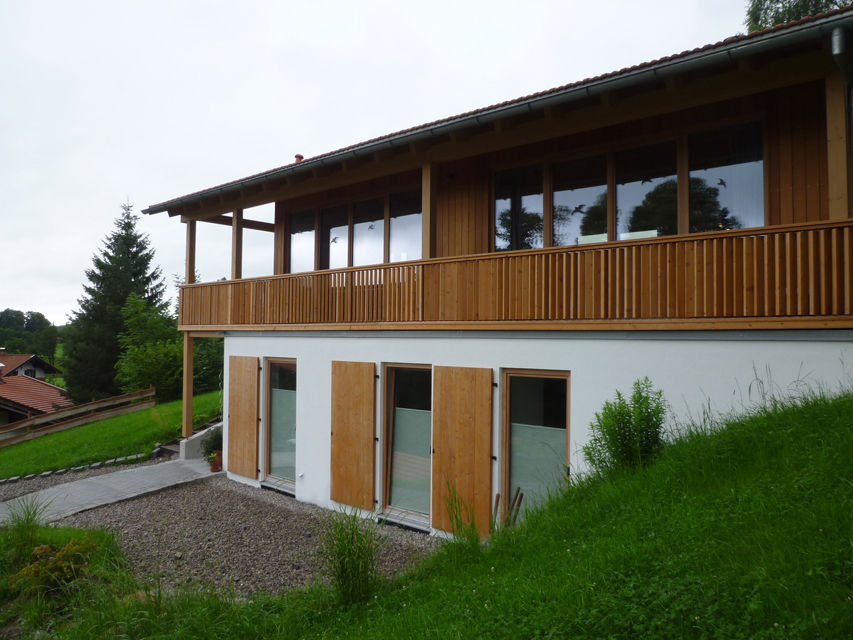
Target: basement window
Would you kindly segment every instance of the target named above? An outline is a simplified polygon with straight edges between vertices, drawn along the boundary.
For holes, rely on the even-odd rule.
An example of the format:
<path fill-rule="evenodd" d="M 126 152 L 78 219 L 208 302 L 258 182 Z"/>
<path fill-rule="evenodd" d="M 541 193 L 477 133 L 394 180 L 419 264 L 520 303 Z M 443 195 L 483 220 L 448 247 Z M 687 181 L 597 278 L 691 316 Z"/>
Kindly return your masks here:
<path fill-rule="evenodd" d="M 568 430 L 570 372 L 549 371 L 504 370 L 503 375 L 503 479 L 504 509 L 518 488 L 524 496 L 522 505 L 531 506 L 546 498 L 549 492 L 565 486 L 568 470 L 569 435 Z"/>

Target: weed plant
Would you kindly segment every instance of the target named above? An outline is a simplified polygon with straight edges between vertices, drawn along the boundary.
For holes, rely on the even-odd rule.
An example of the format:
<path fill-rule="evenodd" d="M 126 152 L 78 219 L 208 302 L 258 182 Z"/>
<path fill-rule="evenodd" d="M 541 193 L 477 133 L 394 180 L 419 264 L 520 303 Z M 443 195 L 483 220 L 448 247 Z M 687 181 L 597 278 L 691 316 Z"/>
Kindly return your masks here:
<path fill-rule="evenodd" d="M 617 470 L 632 469 L 648 464 L 659 454 L 663 447 L 663 431 L 667 408 L 662 392 L 654 389 L 648 377 L 634 382 L 631 397 L 626 399 L 617 389 L 615 400 L 606 402 L 591 424 L 591 439 L 583 448 L 585 459 L 596 473 L 609 473 Z"/>
<path fill-rule="evenodd" d="M 349 512 L 342 511 L 327 519 L 322 532 L 319 553 L 326 573 L 340 601 L 346 605 L 365 601 L 373 592 L 379 583 L 378 562 L 380 553 L 385 541 L 380 532 L 380 526 L 372 517 L 363 518 L 354 510 Z"/>
<path fill-rule="evenodd" d="M 472 506 L 464 501 L 458 494 L 455 484 L 447 481 L 447 498 L 446 507 L 451 526 L 452 537 L 450 544 L 456 545 L 468 550 L 475 551 L 480 550 L 480 535 Z"/>

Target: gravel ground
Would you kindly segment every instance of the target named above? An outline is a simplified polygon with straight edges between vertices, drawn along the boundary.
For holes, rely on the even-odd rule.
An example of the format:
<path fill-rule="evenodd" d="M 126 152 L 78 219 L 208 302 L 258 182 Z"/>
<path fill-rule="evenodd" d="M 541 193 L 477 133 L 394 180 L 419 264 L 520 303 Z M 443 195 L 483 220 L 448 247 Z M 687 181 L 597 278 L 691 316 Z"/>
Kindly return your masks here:
<path fill-rule="evenodd" d="M 276 593 L 289 588 L 314 583 L 321 575 L 317 552 L 322 522 L 331 512 L 273 491 L 256 489 L 231 481 L 221 474 L 130 500 L 93 509 L 61 520 L 58 524 L 86 528 L 104 528 L 114 532 L 122 548 L 132 562 L 138 575 L 151 577 L 159 575 L 163 586 L 171 589 L 185 583 L 198 583 L 220 588 L 233 588 L 239 594 L 249 594 L 259 590 Z M 439 541 L 427 535 L 388 526 L 381 529 L 387 538 L 380 564 L 382 572 L 389 577 L 410 566 L 435 548 Z"/>
<path fill-rule="evenodd" d="M 0 502 L 8 501 L 26 494 L 45 489 L 56 485 L 117 471 L 160 463 L 168 460 L 168 458 L 147 459 L 141 463 L 113 465 L 94 469 L 89 469 L 75 472 L 69 471 L 61 475 L 52 474 L 46 477 L 37 476 L 29 480 L 20 480 L 14 483 L 7 483 L 0 485 Z"/>

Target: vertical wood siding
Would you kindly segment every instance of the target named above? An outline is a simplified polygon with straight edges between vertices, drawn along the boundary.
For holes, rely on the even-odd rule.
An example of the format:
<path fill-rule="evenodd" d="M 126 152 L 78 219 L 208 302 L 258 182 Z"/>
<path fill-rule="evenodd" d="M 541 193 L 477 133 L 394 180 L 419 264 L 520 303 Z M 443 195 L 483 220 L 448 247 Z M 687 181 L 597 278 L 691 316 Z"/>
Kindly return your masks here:
<path fill-rule="evenodd" d="M 447 510 L 448 484 L 454 486 L 458 497 L 471 508 L 481 535 L 489 534 L 491 509 L 492 401 L 492 369 L 437 366 L 433 370 L 433 422 L 432 527 L 451 532 L 452 526 Z"/>
<path fill-rule="evenodd" d="M 375 463 L 375 365 L 371 362 L 350 362 L 332 361 L 331 455 L 331 499 L 340 503 L 367 510 L 374 510 Z"/>
<path fill-rule="evenodd" d="M 227 468 L 230 472 L 254 479 L 258 477 L 258 445 L 259 423 L 258 417 L 259 383 L 259 360 L 255 357 L 231 356 L 229 360 L 229 378 L 228 445 Z"/>
<path fill-rule="evenodd" d="M 488 252 L 491 246 L 490 227 L 490 168 L 481 161 L 474 160 L 443 166 L 436 192 L 436 257 L 462 256 Z"/>

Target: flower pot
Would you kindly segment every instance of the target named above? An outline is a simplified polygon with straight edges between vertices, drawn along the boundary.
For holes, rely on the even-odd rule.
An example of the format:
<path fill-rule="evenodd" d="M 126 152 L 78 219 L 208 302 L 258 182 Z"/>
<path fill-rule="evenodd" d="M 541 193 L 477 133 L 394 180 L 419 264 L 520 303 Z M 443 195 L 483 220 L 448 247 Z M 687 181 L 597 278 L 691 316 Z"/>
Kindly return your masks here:
<path fill-rule="evenodd" d="M 211 472 L 218 472 L 222 470 L 222 451 L 218 450 L 213 452 L 212 458 L 209 458 L 210 468 Z"/>

